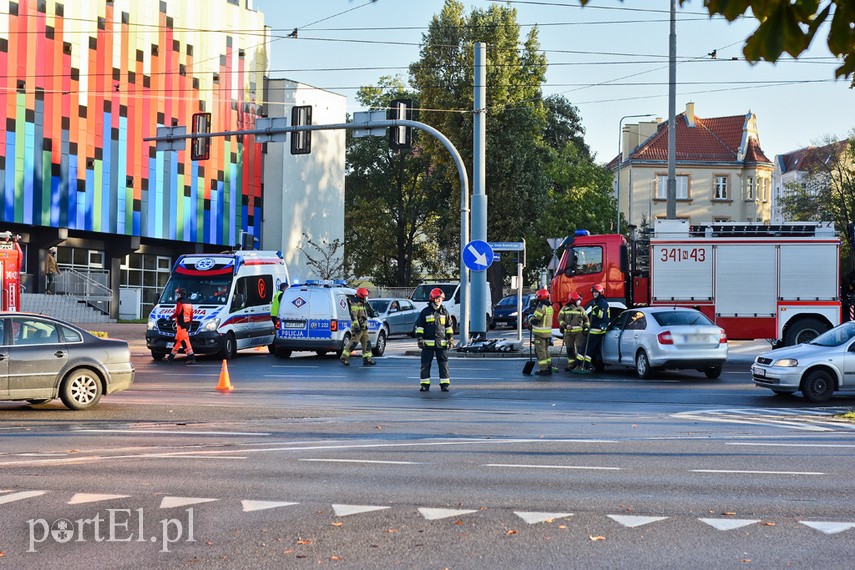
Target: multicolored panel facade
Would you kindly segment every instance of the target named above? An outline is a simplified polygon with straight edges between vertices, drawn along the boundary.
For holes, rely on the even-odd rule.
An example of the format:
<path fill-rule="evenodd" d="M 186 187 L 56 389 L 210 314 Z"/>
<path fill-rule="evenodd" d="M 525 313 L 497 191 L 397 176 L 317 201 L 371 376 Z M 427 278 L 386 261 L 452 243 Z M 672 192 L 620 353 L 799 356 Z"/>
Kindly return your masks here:
<path fill-rule="evenodd" d="M 247 0 L 0 0 L 0 208 L 0 221 L 211 244 L 235 245 L 241 230 L 260 236 L 261 219 L 262 149 L 251 136 L 212 139 L 210 160 L 191 161 L 189 140 L 185 151 L 155 151 L 155 144 L 142 139 L 156 136 L 158 126 L 190 126 L 193 112 L 211 112 L 211 132 L 251 129 L 261 109 L 268 48 L 262 13 L 244 8 Z"/>

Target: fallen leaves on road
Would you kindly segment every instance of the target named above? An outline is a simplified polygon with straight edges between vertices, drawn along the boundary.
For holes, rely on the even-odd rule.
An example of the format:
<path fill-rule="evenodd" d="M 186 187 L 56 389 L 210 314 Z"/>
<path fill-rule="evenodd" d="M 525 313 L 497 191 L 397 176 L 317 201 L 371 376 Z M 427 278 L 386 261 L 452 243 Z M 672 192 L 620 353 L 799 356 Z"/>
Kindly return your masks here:
<path fill-rule="evenodd" d="M 568 528 L 567 526 L 562 524 L 563 525 L 559 525 L 558 529 L 564 529 Z"/>
<path fill-rule="evenodd" d="M 310 539 L 298 539 L 296 543 L 298 545 L 310 545 L 312 544 L 312 540 Z"/>
<path fill-rule="evenodd" d="M 343 522 L 337 522 L 339 521 L 331 523 L 331 526 L 338 527 L 339 527 L 343 526 Z"/>
<path fill-rule="evenodd" d="M 343 557 L 335 556 L 337 555 L 333 555 L 328 558 L 332 561 L 338 561 L 343 560 Z"/>
<path fill-rule="evenodd" d="M 728 511 L 729 512 L 725 512 L 721 513 L 723 517 L 724 516 L 735 516 L 736 514 L 736 512 L 732 512 Z"/>
<path fill-rule="evenodd" d="M 293 548 L 289 548 L 285 550 L 284 549 L 283 554 L 290 554 L 294 552 L 294 550 Z"/>
<path fill-rule="evenodd" d="M 776 526 L 776 523 L 768 521 L 763 523 L 764 526 Z"/>
<path fill-rule="evenodd" d="M 457 525 L 461 525 L 465 524 L 460 520 L 458 520 L 453 524 Z"/>
<path fill-rule="evenodd" d="M 518 534 L 518 531 L 516 530 L 509 530 L 505 533 L 508 535 L 514 535 Z"/>
<path fill-rule="evenodd" d="M 396 529 L 388 529 L 383 532 L 390 533 L 399 533 L 400 531 Z"/>
<path fill-rule="evenodd" d="M 592 541 L 603 541 L 607 539 L 603 536 L 597 536 L 589 535 L 589 539 Z"/>

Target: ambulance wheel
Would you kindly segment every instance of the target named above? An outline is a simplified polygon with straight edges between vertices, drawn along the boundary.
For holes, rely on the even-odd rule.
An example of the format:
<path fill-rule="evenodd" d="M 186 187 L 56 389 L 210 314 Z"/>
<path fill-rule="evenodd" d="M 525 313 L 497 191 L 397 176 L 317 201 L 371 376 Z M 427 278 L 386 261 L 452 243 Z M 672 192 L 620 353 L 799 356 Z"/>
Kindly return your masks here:
<path fill-rule="evenodd" d="M 385 351 L 386 347 L 386 335 L 385 330 L 381 330 L 378 336 L 377 342 L 372 348 L 372 355 L 379 357 L 383 355 Z"/>
<path fill-rule="evenodd" d="M 349 332 L 344 335 L 342 340 L 342 344 L 340 348 L 336 352 L 336 357 L 341 358 L 344 349 L 350 344 L 351 340 L 351 336 Z"/>
<path fill-rule="evenodd" d="M 229 332 L 223 340 L 223 344 L 219 353 L 220 358 L 227 360 L 234 358 L 236 351 L 236 341 L 233 333 Z"/>
<path fill-rule="evenodd" d="M 152 350 L 151 352 L 151 356 L 154 361 L 161 361 L 165 358 L 165 353 Z"/>

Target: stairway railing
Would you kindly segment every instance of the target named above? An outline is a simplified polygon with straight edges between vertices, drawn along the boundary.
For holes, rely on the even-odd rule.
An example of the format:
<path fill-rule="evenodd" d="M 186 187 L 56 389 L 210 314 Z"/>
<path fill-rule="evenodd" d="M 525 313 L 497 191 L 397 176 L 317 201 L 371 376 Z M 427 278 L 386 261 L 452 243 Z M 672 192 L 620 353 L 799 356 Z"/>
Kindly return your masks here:
<path fill-rule="evenodd" d="M 109 271 L 101 269 L 81 270 L 66 266 L 60 265 L 60 274 L 56 276 L 56 293 L 76 297 L 84 302 L 89 306 L 101 312 L 106 315 L 110 315 L 110 308 L 113 297 L 113 291 L 106 285 L 110 278 Z"/>

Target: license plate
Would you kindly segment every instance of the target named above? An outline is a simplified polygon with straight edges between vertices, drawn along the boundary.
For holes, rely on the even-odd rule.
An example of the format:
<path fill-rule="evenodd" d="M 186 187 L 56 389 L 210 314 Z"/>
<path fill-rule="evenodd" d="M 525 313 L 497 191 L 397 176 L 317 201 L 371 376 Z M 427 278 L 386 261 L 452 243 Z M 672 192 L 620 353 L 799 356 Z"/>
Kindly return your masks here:
<path fill-rule="evenodd" d="M 752 371 L 753 375 L 760 377 L 765 377 L 766 373 L 765 369 L 764 369 L 757 367 L 752 367 Z"/>
<path fill-rule="evenodd" d="M 285 321 L 284 323 L 284 327 L 288 329 L 301 329 L 305 327 L 305 322 L 303 321 Z"/>
<path fill-rule="evenodd" d="M 174 344 L 173 342 L 167 342 L 166 344 L 166 348 L 173 348 Z"/>

